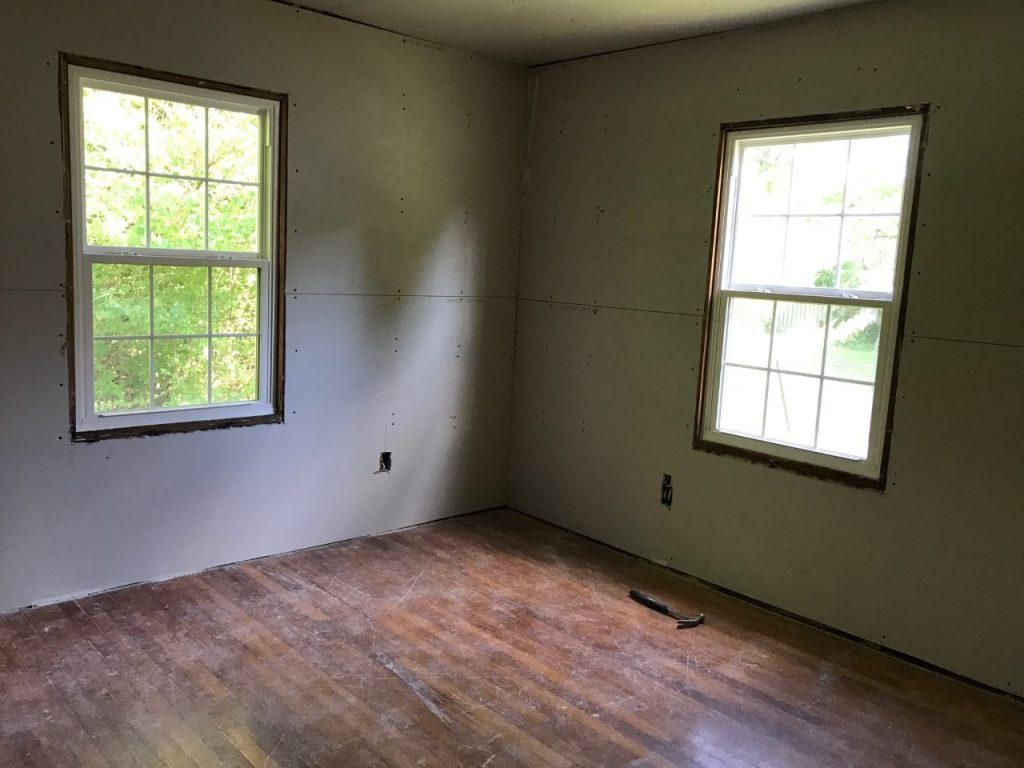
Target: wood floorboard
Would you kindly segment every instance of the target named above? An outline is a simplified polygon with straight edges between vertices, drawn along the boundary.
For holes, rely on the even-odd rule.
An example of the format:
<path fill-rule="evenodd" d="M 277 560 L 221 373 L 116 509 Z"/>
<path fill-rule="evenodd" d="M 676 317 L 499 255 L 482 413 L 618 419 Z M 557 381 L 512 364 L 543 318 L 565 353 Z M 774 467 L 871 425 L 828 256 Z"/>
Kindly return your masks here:
<path fill-rule="evenodd" d="M 731 768 L 1021 768 L 1024 764 L 1024 707 L 688 581 L 601 545 L 513 512 L 500 510 L 255 561 L 0 617 L 0 765 L 4 768 L 353 768 L 573 768 L 577 766 Z M 682 609 L 706 612 L 707 624 L 686 632 L 628 599 L 629 588 L 647 590 Z"/>

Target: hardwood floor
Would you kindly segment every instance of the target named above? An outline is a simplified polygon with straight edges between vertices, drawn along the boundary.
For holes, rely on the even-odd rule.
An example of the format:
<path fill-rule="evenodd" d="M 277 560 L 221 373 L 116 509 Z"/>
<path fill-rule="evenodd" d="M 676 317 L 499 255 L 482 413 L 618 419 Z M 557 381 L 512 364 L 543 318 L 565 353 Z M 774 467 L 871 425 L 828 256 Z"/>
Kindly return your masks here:
<path fill-rule="evenodd" d="M 588 766 L 811 767 L 1024 766 L 1024 707 L 704 588 L 589 541 L 511 512 L 496 511 L 259 561 L 0 617 L 0 766 L 167 766 L 400 766 L 419 767 Z M 654 593 L 683 611 L 702 610 L 708 622 L 697 629 L 676 631 L 673 622 L 628 600 L 630 587 Z"/>

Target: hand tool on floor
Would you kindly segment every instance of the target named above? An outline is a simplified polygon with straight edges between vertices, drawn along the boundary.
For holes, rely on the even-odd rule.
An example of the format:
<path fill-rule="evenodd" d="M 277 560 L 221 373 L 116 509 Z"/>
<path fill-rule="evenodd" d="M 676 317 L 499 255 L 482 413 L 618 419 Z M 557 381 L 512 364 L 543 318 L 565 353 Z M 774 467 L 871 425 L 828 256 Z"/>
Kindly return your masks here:
<path fill-rule="evenodd" d="M 629 591 L 629 596 L 635 601 L 648 608 L 662 614 L 669 616 L 677 621 L 677 629 L 688 628 L 692 628 L 704 623 L 705 619 L 704 614 L 700 613 L 695 616 L 685 616 L 671 609 L 665 604 L 646 594 L 638 590 L 634 589 Z"/>

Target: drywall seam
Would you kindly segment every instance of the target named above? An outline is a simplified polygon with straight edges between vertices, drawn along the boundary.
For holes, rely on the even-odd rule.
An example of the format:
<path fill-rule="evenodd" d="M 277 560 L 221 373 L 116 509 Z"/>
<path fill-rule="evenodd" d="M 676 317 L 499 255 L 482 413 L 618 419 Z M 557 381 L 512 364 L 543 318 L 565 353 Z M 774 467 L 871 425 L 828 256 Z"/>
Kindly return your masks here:
<path fill-rule="evenodd" d="M 531 302 L 582 308 L 616 310 L 620 311 L 637 312 L 687 317 L 701 318 L 704 315 L 697 313 L 691 313 L 666 310 L 662 310 L 639 307 L 629 307 L 612 305 L 600 304 L 596 302 L 590 304 L 552 299 L 548 299 L 525 297 L 520 296 L 517 301 L 526 301 Z"/>
<path fill-rule="evenodd" d="M 719 36 L 743 30 L 762 31 L 788 26 L 828 14 L 836 14 L 839 9 L 829 8 L 811 12 L 799 12 L 783 17 L 757 23 L 739 23 L 711 31 L 617 49 L 613 49 L 526 66 L 531 70 L 569 64 L 590 59 L 687 42 Z M 860 5 L 875 3 L 882 0 L 861 0 Z M 278 3 L 283 0 L 273 0 Z"/>
<path fill-rule="evenodd" d="M 967 339 L 925 335 L 918 334 L 911 332 L 909 335 L 904 337 L 904 341 L 919 339 L 976 345 L 1002 347 L 1016 349 L 1024 349 L 1024 344 L 1018 344 L 1010 342 L 1000 342 L 988 341 L 977 339 Z"/>
<path fill-rule="evenodd" d="M 518 221 L 517 259 L 515 274 L 514 307 L 513 311 L 511 383 L 509 389 L 509 425 L 506 442 L 505 504 L 511 501 L 512 448 L 515 417 L 515 392 L 518 331 L 523 244 L 524 240 L 524 222 L 528 197 L 528 159 L 537 104 L 539 87 L 539 76 L 530 76 L 526 86 L 524 118 L 525 124 L 520 181 L 521 194 Z"/>
<path fill-rule="evenodd" d="M 349 292 L 323 292 L 294 290 L 286 295 L 291 296 L 326 296 L 349 297 L 394 298 L 458 299 L 493 300 L 515 300 L 515 295 L 450 294 L 433 294 L 403 293 L 399 292 L 393 293 Z"/>
<path fill-rule="evenodd" d="M 513 64 L 517 66 L 526 66 L 520 63 L 503 60 L 474 51 L 468 51 L 435 41 L 407 34 L 393 29 L 350 17 L 325 9 L 311 7 L 293 0 L 269 0 L 275 3 L 293 8 L 300 12 L 306 12 L 324 16 L 336 20 L 372 29 L 401 37 L 405 40 L 409 40 L 442 50 L 453 51 L 472 56 L 476 56 L 498 62 Z"/>

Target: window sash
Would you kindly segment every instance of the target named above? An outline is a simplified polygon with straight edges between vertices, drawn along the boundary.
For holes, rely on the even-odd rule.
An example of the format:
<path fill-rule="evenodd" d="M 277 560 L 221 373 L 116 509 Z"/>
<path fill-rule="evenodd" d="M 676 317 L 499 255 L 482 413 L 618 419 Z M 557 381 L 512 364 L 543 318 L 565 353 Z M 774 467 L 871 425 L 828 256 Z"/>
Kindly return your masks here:
<path fill-rule="evenodd" d="M 104 423 L 122 419 L 134 426 L 147 422 L 144 416 L 174 412 L 179 413 L 198 411 L 224 410 L 223 414 L 212 416 L 196 416 L 196 418 L 232 418 L 237 416 L 264 415 L 271 413 L 272 371 L 270 350 L 265 349 L 271 336 L 271 292 L 263 289 L 264 281 L 272 279 L 271 264 L 265 260 L 249 260 L 245 265 L 236 260 L 206 259 L 204 264 L 192 259 L 184 265 L 178 260 L 170 264 L 168 260 L 148 258 L 125 261 L 117 259 L 91 259 L 88 253 L 83 258 L 83 271 L 79 289 L 84 315 L 83 322 L 88 321 L 88 328 L 79 328 L 79 333 L 84 333 L 84 358 L 80 361 L 84 375 L 79 384 L 79 394 L 85 397 L 89 417 Z M 206 334 L 157 334 L 110 337 L 96 336 L 93 331 L 92 282 L 92 265 L 97 264 L 139 264 L 147 266 L 229 267 L 246 266 L 257 269 L 259 276 L 258 326 L 255 333 L 214 333 L 211 326 Z M 97 340 L 147 340 L 185 338 L 205 339 L 226 338 L 231 337 L 258 338 L 258 349 L 257 400 L 234 403 L 203 403 L 184 406 L 168 406 L 104 413 L 95 409 L 94 347 Z M 150 313 L 152 318 L 154 297 L 152 283 L 150 289 Z M 151 367 L 149 384 L 151 391 L 154 384 L 152 367 L 153 361 L 151 348 Z M 169 421 L 183 420 L 180 416 Z M 212 301 L 212 297 L 207 295 L 207 302 Z"/>
<path fill-rule="evenodd" d="M 770 285 L 766 286 L 742 284 L 736 287 L 719 289 L 718 296 L 730 297 L 813 303 L 820 303 L 872 307 L 886 307 L 892 305 L 892 295 L 887 293 L 850 291 L 843 289 L 804 289 Z"/>
<path fill-rule="evenodd" d="M 71 159 L 73 215 L 72 219 L 76 381 L 75 404 L 75 430 L 84 433 L 101 430 L 263 416 L 274 414 L 274 298 L 277 294 L 276 279 L 277 205 L 278 105 L 275 101 L 176 84 L 164 88 L 155 80 L 71 65 L 68 69 L 68 121 Z M 86 167 L 84 149 L 83 90 L 88 87 L 261 115 L 261 137 L 259 181 L 243 183 L 260 189 L 257 253 L 143 247 L 90 246 L 86 244 L 85 181 Z M 164 266 L 250 267 L 259 270 L 258 332 L 244 335 L 258 338 L 257 400 L 238 403 L 213 403 L 102 413 L 95 410 L 94 345 L 92 302 L 92 266 L 100 263 Z M 145 172 L 130 171 L 144 177 L 187 178 L 170 174 L 153 174 L 147 163 Z M 227 336 L 210 333 L 191 337 L 207 339 Z M 147 193 L 146 210 L 148 239 L 149 202 Z M 213 179 L 217 182 L 243 184 L 228 180 Z M 104 171 L 117 172 L 121 169 L 99 168 Z"/>
<path fill-rule="evenodd" d="M 707 385 L 710 397 L 705 415 L 704 436 L 716 442 L 740 448 L 753 449 L 787 459 L 812 463 L 841 471 L 848 471 L 868 477 L 875 471 L 874 447 L 884 431 L 883 413 L 888 401 L 887 384 L 891 377 L 892 358 L 886 351 L 895 332 L 895 313 L 891 302 L 881 307 L 877 304 L 850 303 L 846 306 L 882 309 L 875 376 L 872 381 L 848 380 L 841 377 L 780 369 L 772 366 L 771 351 L 765 367 L 724 362 L 724 352 L 728 329 L 727 316 L 727 302 L 723 294 L 723 300 L 718 302 L 715 341 L 710 357 L 709 375 Z M 722 402 L 721 394 L 724 372 L 727 365 L 765 371 L 770 379 L 772 374 L 795 375 L 823 381 L 827 380 L 873 386 L 873 396 L 867 458 L 863 459 L 788 443 L 775 439 L 731 432 L 719 429 L 718 424 Z M 743 294 L 737 297 L 776 302 L 790 302 L 790 296 L 755 294 L 752 298 Z M 820 412 L 822 393 L 816 406 Z M 823 304 L 819 299 L 807 303 Z"/>
<path fill-rule="evenodd" d="M 708 336 L 704 373 L 704 396 L 697 426 L 699 439 L 767 456 L 826 468 L 870 479 L 877 479 L 881 473 L 898 326 L 902 302 L 901 288 L 905 283 L 905 269 L 923 119 L 919 113 L 875 119 L 854 119 L 839 122 L 727 131 L 721 171 L 721 205 L 718 214 L 716 247 L 709 300 Z M 893 292 L 884 292 L 837 288 L 740 283 L 730 282 L 735 228 L 740 156 L 744 147 L 897 135 L 906 133 L 909 126 L 909 145 L 900 210 Z M 878 344 L 867 458 L 859 459 L 761 437 L 736 434 L 719 429 L 728 305 L 731 297 L 780 302 L 800 302 L 880 309 L 882 318 Z M 765 368 L 769 380 L 774 371 L 770 355 Z"/>

